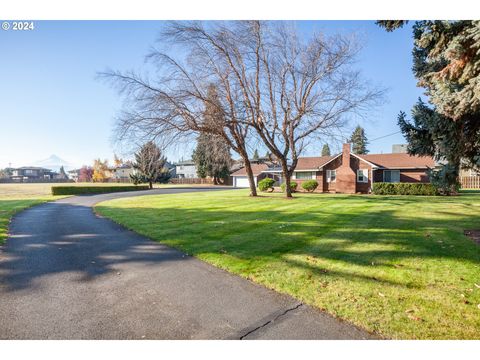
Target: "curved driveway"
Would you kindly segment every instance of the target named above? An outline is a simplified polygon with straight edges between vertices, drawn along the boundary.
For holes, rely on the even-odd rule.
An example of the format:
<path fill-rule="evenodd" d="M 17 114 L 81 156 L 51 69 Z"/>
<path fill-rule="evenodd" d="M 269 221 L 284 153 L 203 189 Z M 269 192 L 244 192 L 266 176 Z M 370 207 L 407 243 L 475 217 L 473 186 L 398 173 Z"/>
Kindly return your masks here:
<path fill-rule="evenodd" d="M 370 338 L 369 334 L 349 324 L 341 322 L 290 297 L 282 295 L 214 267 L 166 246 L 153 242 L 106 219 L 96 216 L 91 208 L 95 203 L 109 199 L 150 194 L 165 194 L 196 191 L 216 191 L 212 188 L 171 188 L 148 191 L 72 197 L 36 206 L 17 214 L 12 221 L 6 245 L 0 251 L 0 339 L 264 339 L 355 339 Z"/>

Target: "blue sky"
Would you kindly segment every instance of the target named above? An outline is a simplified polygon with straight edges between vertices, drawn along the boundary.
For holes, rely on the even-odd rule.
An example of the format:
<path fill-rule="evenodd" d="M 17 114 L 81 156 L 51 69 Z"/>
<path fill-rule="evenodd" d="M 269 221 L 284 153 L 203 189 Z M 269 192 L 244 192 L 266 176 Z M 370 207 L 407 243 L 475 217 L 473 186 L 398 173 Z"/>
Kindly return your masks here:
<path fill-rule="evenodd" d="M 144 64 L 144 57 L 154 43 L 162 23 L 157 21 L 35 21 L 35 30 L 19 32 L 11 31 L 0 31 L 0 167 L 27 165 L 54 154 L 75 165 L 90 164 L 95 157 L 113 159 L 113 151 L 119 151 L 112 140 L 112 129 L 115 116 L 121 108 L 121 101 L 116 92 L 104 83 L 96 79 L 96 73 L 108 68 L 119 70 L 141 69 Z M 417 88 L 411 70 L 412 60 L 411 56 L 412 40 L 410 26 L 390 34 L 377 27 L 373 21 L 310 21 L 297 23 L 300 29 L 306 35 L 314 29 L 329 32 L 345 32 L 356 31 L 365 44 L 359 56 L 357 66 L 371 83 L 388 88 L 387 102 L 376 111 L 371 113 L 366 121 L 361 123 L 370 139 L 397 132 L 396 118 L 400 109 L 408 112 L 423 90 Z M 392 144 L 405 142 L 402 135 L 398 134 L 371 142 L 369 148 L 372 153 L 390 152 Z M 169 160 L 177 160 L 181 157 L 188 158 L 191 153 L 191 147 L 186 146 L 167 150 Z M 320 150 L 320 144 L 317 149 L 313 148 L 305 155 L 316 155 Z"/>

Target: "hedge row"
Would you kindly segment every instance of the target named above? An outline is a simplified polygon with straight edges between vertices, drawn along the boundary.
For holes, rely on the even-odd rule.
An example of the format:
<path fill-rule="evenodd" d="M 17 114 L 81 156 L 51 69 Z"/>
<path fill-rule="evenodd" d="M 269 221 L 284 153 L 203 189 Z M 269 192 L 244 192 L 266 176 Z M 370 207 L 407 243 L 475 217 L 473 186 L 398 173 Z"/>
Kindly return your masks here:
<path fill-rule="evenodd" d="M 372 192 L 377 195 L 422 195 L 431 196 L 438 195 L 438 189 L 433 184 L 427 183 L 390 183 L 376 182 L 378 183 L 373 183 Z"/>
<path fill-rule="evenodd" d="M 130 185 L 126 185 L 124 186 L 52 186 L 52 195 L 71 195 L 94 194 L 120 192 L 131 191 L 146 190 L 150 189 L 148 185 L 140 185 L 136 186 Z"/>

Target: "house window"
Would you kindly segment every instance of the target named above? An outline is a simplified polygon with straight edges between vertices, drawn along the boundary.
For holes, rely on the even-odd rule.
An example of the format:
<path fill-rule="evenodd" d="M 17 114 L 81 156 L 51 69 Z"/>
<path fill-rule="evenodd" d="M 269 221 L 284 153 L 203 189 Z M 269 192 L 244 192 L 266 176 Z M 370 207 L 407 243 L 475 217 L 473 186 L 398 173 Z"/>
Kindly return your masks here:
<path fill-rule="evenodd" d="M 357 172 L 357 182 L 362 183 L 367 183 L 368 181 L 368 169 L 358 169 Z"/>
<path fill-rule="evenodd" d="M 326 170 L 326 178 L 328 183 L 333 182 L 335 182 L 336 178 L 336 170 Z"/>
<path fill-rule="evenodd" d="M 307 180 L 314 179 L 314 172 L 295 172 L 295 179 L 302 180 Z"/>
<path fill-rule="evenodd" d="M 383 173 L 383 182 L 393 183 L 397 183 L 400 182 L 400 171 L 398 170 L 384 170 Z"/>

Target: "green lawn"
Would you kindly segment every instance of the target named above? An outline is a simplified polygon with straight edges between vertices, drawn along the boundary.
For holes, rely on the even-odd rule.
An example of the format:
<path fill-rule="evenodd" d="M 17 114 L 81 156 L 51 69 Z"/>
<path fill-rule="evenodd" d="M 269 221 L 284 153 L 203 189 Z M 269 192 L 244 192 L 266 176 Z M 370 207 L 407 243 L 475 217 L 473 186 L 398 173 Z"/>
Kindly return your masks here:
<path fill-rule="evenodd" d="M 51 196 L 51 188 L 52 184 L 44 184 L 0 184 L 0 245 L 3 244 L 7 236 L 8 226 L 10 219 L 15 213 L 28 207 L 48 201 L 64 197 L 65 196 Z"/>
<path fill-rule="evenodd" d="M 246 190 L 168 195 L 156 195 L 110 201 L 99 204 L 96 211 L 144 235 L 180 249 L 212 264 L 294 297 L 387 338 L 404 339 L 480 339 L 480 247 L 463 235 L 463 229 L 480 229 L 480 193 L 466 193 L 458 197 L 389 197 L 312 194 L 297 194 L 294 200 L 283 199 L 279 193 L 257 198 L 248 198 Z"/>

